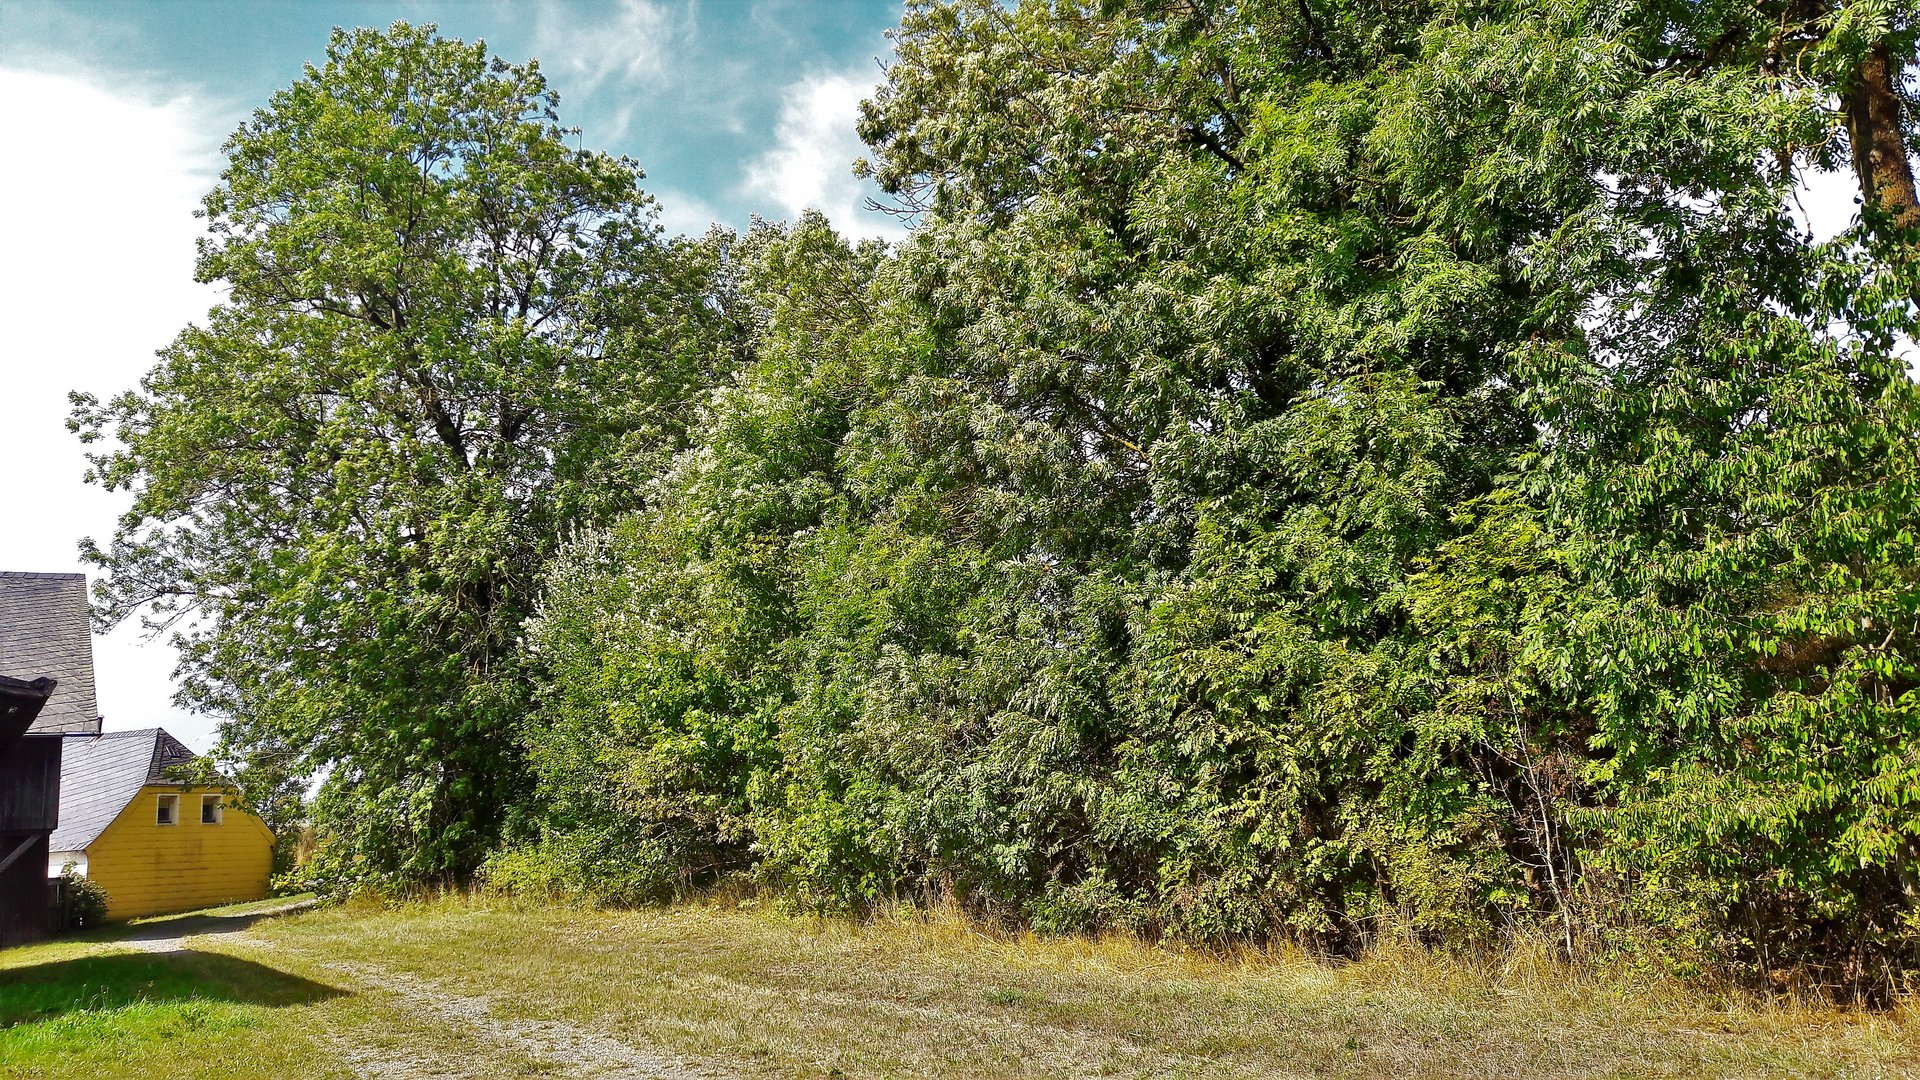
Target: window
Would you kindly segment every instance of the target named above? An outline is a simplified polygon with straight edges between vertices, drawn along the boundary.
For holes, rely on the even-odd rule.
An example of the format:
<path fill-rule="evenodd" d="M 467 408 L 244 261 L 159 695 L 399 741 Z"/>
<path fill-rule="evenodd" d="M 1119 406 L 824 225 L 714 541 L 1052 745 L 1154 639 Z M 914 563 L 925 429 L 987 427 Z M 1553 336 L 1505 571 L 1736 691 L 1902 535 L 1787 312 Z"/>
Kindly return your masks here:
<path fill-rule="evenodd" d="M 202 824 L 217 825 L 222 822 L 222 807 L 223 801 L 220 795 L 203 795 L 201 799 L 201 814 L 200 819 Z"/>
<path fill-rule="evenodd" d="M 175 795 L 160 795 L 158 799 L 156 820 L 158 825 L 165 826 L 178 824 L 178 807 L 179 797 Z"/>

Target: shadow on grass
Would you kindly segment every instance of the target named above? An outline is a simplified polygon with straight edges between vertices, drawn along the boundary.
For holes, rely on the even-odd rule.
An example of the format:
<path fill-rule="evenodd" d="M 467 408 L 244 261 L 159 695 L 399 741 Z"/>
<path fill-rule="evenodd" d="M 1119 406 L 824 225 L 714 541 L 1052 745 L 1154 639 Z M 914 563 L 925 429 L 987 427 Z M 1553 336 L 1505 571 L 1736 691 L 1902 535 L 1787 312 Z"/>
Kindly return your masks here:
<path fill-rule="evenodd" d="M 236 933 L 243 931 L 259 921 L 304 910 L 311 903 L 295 903 L 273 908 L 227 912 L 199 912 L 145 919 L 129 924 L 112 924 L 88 935 L 96 940 L 133 942 L 158 941 L 202 935 Z"/>
<path fill-rule="evenodd" d="M 164 953 L 111 953 L 0 970 L 0 1029 L 50 1020 L 73 1013 L 103 1012 L 138 1004 L 218 1002 L 277 1007 L 309 1003 L 342 996 L 347 992 L 247 960 L 214 953 L 184 951 Z"/>

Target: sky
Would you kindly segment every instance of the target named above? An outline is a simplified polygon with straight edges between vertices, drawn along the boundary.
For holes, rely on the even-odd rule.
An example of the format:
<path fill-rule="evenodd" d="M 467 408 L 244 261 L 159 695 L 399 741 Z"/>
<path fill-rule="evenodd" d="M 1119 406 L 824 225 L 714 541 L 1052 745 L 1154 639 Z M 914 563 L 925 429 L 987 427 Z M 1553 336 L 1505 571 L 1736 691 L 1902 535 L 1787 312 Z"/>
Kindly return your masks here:
<path fill-rule="evenodd" d="M 447 36 L 485 40 L 494 53 L 514 62 L 536 57 L 560 99 L 561 122 L 581 128 L 582 145 L 639 159 L 669 231 L 699 233 L 711 222 L 744 227 L 754 215 L 785 220 L 812 206 L 852 234 L 897 237 L 895 220 L 861 208 L 871 189 L 850 172 L 862 148 L 852 128 L 859 102 L 879 80 L 899 0 L 626 0 L 598 3 L 394 3 L 0 0 L 0 147 L 6 147 L 0 176 L 0 368 L 7 378 L 0 441 L 10 507 L 32 507 L 30 522 L 0 529 L 0 571 L 83 571 L 77 552 L 82 536 L 106 541 L 128 498 L 84 483 L 84 449 L 65 427 L 70 390 L 106 395 L 135 386 L 159 349 L 221 298 L 192 279 L 197 205 L 218 175 L 222 141 L 249 112 L 321 60 L 332 27 L 434 22 Z M 172 706 L 173 650 L 129 622 L 94 640 L 100 703 L 109 731 L 161 725 L 199 751 L 211 748 L 215 721 Z"/>

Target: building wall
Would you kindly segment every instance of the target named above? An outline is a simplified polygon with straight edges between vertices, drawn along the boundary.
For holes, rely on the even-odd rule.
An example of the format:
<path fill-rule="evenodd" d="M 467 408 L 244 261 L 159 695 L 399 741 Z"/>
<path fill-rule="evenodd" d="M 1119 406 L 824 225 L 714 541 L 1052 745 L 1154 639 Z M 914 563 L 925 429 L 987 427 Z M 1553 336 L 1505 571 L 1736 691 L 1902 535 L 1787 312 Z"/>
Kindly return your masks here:
<path fill-rule="evenodd" d="M 0 832 L 41 832 L 54 830 L 58 814 L 63 740 L 57 736 L 26 735 L 17 739 L 9 751 L 0 757 Z"/>
<path fill-rule="evenodd" d="M 6 752 L 0 755 L 0 861 L 6 858 L 24 839 L 33 838 L 29 848 L 0 874 L 0 947 L 45 938 L 50 928 L 46 878 L 42 868 L 47 862 L 48 833 L 57 820 L 62 739 L 56 736 L 27 735 L 16 738 Z"/>
<path fill-rule="evenodd" d="M 67 864 L 72 863 L 78 876 L 86 876 L 88 868 L 87 852 L 83 851 L 50 851 L 47 863 L 47 876 L 51 879 L 61 875 Z"/>
<path fill-rule="evenodd" d="M 30 833 L 0 833 L 0 860 L 25 840 L 30 842 L 29 848 L 0 874 L 0 948 L 46 938 L 50 928 L 50 913 L 47 902 L 49 886 L 43 870 L 47 857 L 48 836 L 44 832 Z"/>
<path fill-rule="evenodd" d="M 218 793 L 217 789 L 151 785 L 144 788 L 87 849 L 88 876 L 109 894 L 108 919 L 115 920 L 190 910 L 226 903 L 264 898 L 269 892 L 273 842 L 271 834 L 257 817 L 230 804 L 225 807 L 220 825 L 203 824 L 200 819 L 200 796 Z M 179 795 L 179 823 L 165 826 L 157 824 L 157 798 L 162 795 Z"/>

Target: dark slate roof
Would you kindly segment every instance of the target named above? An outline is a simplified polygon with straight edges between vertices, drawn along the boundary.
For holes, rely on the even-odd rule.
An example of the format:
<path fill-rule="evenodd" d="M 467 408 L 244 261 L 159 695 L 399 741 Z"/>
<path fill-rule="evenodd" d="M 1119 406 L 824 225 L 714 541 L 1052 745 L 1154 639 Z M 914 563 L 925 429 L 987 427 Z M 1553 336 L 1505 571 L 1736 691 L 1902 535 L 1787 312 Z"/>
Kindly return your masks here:
<path fill-rule="evenodd" d="M 194 753 L 160 728 L 105 733 L 93 739 L 68 739 L 63 749 L 58 825 L 50 839 L 51 851 L 79 851 L 91 844 L 146 785 L 176 782 L 164 772 L 171 766 L 193 761 Z"/>
<path fill-rule="evenodd" d="M 98 732 L 100 728 L 94 678 L 86 578 L 82 573 L 49 574 L 0 572 L 0 673 L 27 680 L 49 675 L 59 683 L 29 730 L 36 733 Z"/>

